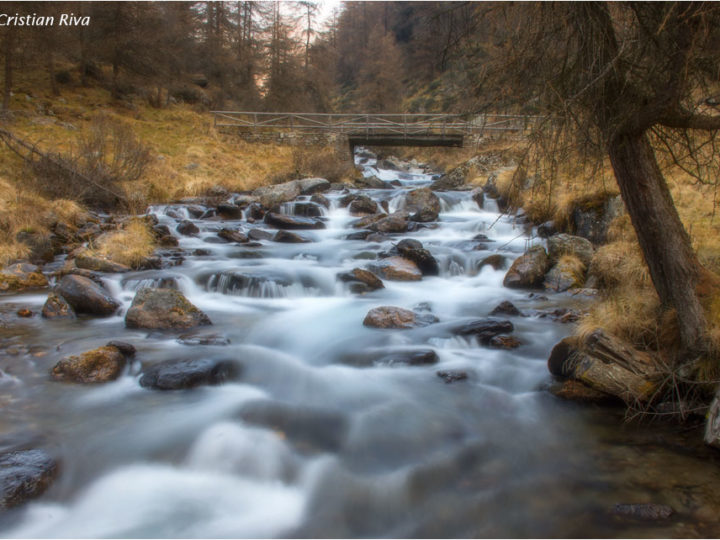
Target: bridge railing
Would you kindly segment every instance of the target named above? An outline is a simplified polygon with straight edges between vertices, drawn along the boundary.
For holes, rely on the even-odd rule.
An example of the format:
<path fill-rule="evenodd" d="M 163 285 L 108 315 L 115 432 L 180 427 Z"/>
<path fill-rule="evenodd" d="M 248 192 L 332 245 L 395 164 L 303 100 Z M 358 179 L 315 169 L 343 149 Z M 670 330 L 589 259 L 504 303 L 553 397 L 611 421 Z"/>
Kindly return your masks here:
<path fill-rule="evenodd" d="M 470 115 L 423 113 L 375 114 L 371 113 L 282 113 L 235 111 L 212 111 L 215 127 L 229 127 L 248 132 L 267 131 L 276 132 L 315 133 L 321 132 L 354 135 L 383 135 L 402 136 L 433 135 L 437 136 L 480 135 L 486 131 L 505 131 L 522 132 L 529 128 L 538 117 L 495 114 Z"/>

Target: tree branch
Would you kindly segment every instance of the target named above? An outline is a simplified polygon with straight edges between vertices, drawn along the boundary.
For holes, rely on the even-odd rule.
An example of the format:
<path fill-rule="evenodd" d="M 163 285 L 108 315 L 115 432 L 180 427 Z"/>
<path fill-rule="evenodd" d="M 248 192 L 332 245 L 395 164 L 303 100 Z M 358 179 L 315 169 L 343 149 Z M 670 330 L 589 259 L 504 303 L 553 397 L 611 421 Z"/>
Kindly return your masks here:
<path fill-rule="evenodd" d="M 712 115 L 693 113 L 686 111 L 680 111 L 664 115 L 658 118 L 657 123 L 666 127 L 684 129 L 693 129 L 711 131 L 720 130 L 720 115 L 716 116 Z"/>

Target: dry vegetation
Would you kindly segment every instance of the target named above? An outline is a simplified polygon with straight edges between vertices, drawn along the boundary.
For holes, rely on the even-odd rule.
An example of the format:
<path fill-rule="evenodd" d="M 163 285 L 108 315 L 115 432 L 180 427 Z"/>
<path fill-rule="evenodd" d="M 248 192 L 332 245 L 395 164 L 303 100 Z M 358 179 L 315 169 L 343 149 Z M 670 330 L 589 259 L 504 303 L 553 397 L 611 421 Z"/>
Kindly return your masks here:
<path fill-rule="evenodd" d="M 202 195 L 215 185 L 236 191 L 252 189 L 261 185 L 304 176 L 323 176 L 337 182 L 349 178 L 354 172 L 347 153 L 329 147 L 311 148 L 293 147 L 269 143 L 249 143 L 233 135 L 219 133 L 213 126 L 212 116 L 186 105 L 173 105 L 164 109 L 153 108 L 141 100 L 116 102 L 101 88 L 64 87 L 60 97 L 53 97 L 50 92 L 31 90 L 46 87 L 41 74 L 23 74 L 12 99 L 12 115 L 3 126 L 20 138 L 57 157 L 77 156 L 90 147 L 89 156 L 96 155 L 98 136 L 98 126 L 105 126 L 100 138 L 119 126 L 150 151 L 141 176 L 124 175 L 118 186 L 128 199 L 123 208 L 132 213 L 142 213 L 149 203 L 167 202 L 185 197 Z M 73 201 L 84 201 L 82 192 L 57 190 L 59 175 L 57 169 L 38 159 L 31 168 L 18 156 L 3 145 L 0 149 L 0 265 L 25 255 L 28 249 L 14 238 L 21 229 L 44 232 L 58 219 L 58 207 L 63 205 L 80 213 L 86 209 Z M 79 163 L 79 172 L 92 171 L 96 163 Z M 108 148 L 108 162 L 112 162 L 118 148 Z M 138 147 L 134 157 L 145 159 Z M 145 241 L 139 236 L 134 242 L 140 245 Z"/>
<path fill-rule="evenodd" d="M 156 246 L 155 240 L 149 225 L 146 221 L 139 219 L 131 219 L 122 229 L 104 234 L 97 238 L 94 244 L 94 249 L 90 250 L 89 254 L 107 259 L 131 267 L 137 267 L 141 262 L 152 254 Z"/>

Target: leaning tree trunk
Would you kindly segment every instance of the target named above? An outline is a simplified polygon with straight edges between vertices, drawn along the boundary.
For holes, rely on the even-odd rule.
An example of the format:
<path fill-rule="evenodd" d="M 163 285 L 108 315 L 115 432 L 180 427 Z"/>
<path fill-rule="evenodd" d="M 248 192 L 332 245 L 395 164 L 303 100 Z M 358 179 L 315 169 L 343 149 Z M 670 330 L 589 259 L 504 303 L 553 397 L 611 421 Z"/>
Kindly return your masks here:
<path fill-rule="evenodd" d="M 690 360 L 705 352 L 707 323 L 697 293 L 700 264 L 692 248 L 690 239 L 675 208 L 669 189 L 657 163 L 655 154 L 645 133 L 635 134 L 621 134 L 610 140 L 608 152 L 623 199 L 635 230 L 654 285 L 664 308 L 672 308 L 676 310 L 681 341 L 683 360 Z"/>

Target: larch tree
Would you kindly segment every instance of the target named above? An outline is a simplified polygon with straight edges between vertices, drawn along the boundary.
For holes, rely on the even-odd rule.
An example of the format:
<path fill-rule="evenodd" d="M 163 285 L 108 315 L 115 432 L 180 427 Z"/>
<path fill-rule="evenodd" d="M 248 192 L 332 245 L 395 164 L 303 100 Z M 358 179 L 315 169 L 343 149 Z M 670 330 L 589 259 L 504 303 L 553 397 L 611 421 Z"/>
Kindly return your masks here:
<path fill-rule="evenodd" d="M 715 3 L 649 2 L 615 3 L 603 2 L 571 2 L 500 6 L 495 14 L 495 33 L 487 39 L 497 62 L 494 70 L 485 65 L 484 70 L 502 75 L 505 87 L 514 88 L 518 95 L 570 124 L 576 136 L 592 141 L 607 154 L 663 309 L 676 312 L 681 347 L 678 359 L 684 364 L 709 354 L 708 324 L 701 297 L 709 291 L 717 292 L 718 278 L 702 267 L 676 209 L 650 138 L 662 130 L 682 133 L 676 140 L 686 141 L 685 154 L 691 156 L 698 151 L 696 142 L 713 136 L 720 127 L 720 117 L 707 103 L 708 89 L 717 84 L 720 67 L 720 5 Z"/>

